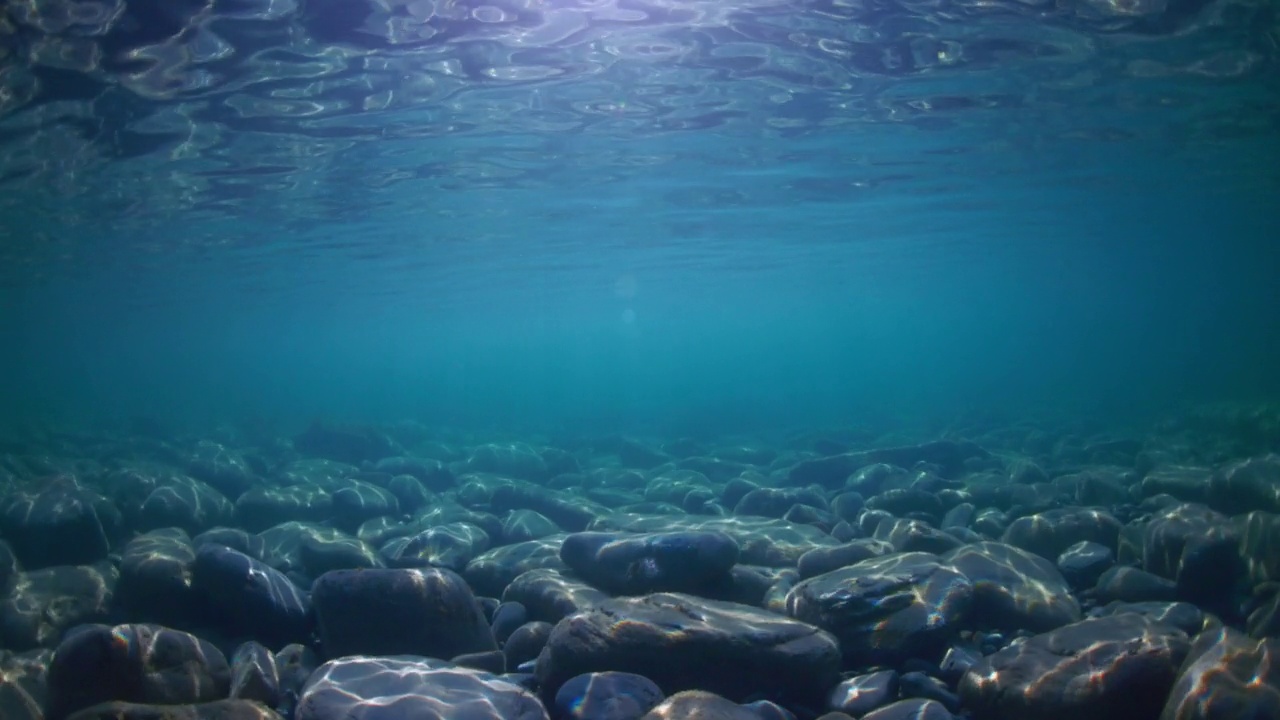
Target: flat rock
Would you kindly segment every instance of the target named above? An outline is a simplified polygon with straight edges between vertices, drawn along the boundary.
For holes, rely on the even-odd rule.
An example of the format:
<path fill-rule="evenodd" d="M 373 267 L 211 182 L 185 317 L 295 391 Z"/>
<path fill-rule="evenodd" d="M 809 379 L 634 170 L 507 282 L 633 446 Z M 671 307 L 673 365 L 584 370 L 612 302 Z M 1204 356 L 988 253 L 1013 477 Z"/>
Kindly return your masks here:
<path fill-rule="evenodd" d="M 463 579 L 452 571 L 436 568 L 417 569 L 373 569 L 332 571 L 318 578 L 313 586 L 312 597 L 324 652 L 333 658 L 351 655 L 414 655 L 447 659 L 459 655 L 498 649 L 481 607 Z"/>
<path fill-rule="evenodd" d="M 739 550 L 733 539 L 724 533 L 700 531 L 634 534 L 590 532 L 570 534 L 562 543 L 559 556 L 574 573 L 594 586 L 612 594 L 637 595 L 655 592 L 685 592 L 698 595 L 722 595 L 731 582 L 730 572 L 738 558 Z"/>
<path fill-rule="evenodd" d="M 526 607 L 530 619 L 555 623 L 568 616 L 596 606 L 610 598 L 608 594 L 577 579 L 569 577 L 554 569 L 539 569 L 523 573 L 512 581 L 502 593 L 502 601 L 507 602 L 519 602 Z"/>
<path fill-rule="evenodd" d="M 537 569 L 568 570 L 559 556 L 560 546 L 565 536 L 558 534 L 534 540 L 492 549 L 479 555 L 468 563 L 463 573 L 467 581 L 478 594 L 490 596 L 500 596 L 516 577 L 526 572 Z"/>
<path fill-rule="evenodd" d="M 67 720 L 281 720 L 281 716 L 263 704 L 249 700 L 230 699 L 192 705 L 160 705 L 119 702 L 102 703 L 72 714 Z"/>
<path fill-rule="evenodd" d="M 1065 579 L 1052 563 L 1040 556 L 1003 543 L 983 542 L 962 547 L 944 556 L 942 560 L 965 575 L 973 585 L 973 598 L 969 622 L 978 626 L 1012 630 L 1045 631 L 1081 620 L 1081 610 Z"/>
<path fill-rule="evenodd" d="M 1045 720 L 1128 720 L 1157 717 L 1171 689 L 1179 667 L 1191 646 L 1184 632 L 1151 621 L 1140 615 L 1127 613 L 1081 621 L 1010 646 L 980 660 L 963 677 L 958 688 L 964 704 L 979 717 L 995 720 L 1022 720 L 1029 717 Z"/>
<path fill-rule="evenodd" d="M 401 720 L 548 720 L 548 715 L 538 698 L 520 686 L 491 673 L 457 667 L 445 661 L 411 656 L 394 657 L 349 657 L 327 662 L 316 670 L 303 689 L 294 720 Z"/>
<path fill-rule="evenodd" d="M 713 691 L 736 702 L 752 698 L 820 704 L 838 680 L 840 650 L 835 637 L 813 626 L 744 605 L 666 593 L 608 600 L 591 609 L 566 618 L 556 625 L 537 663 L 536 674 L 543 693 L 550 699 L 568 679 L 587 672 L 620 671 L 647 676 L 669 693 L 696 688 Z"/>
<path fill-rule="evenodd" d="M 804 553 L 819 547 L 835 546 L 841 543 L 816 527 L 774 519 L 754 517 L 718 517 L 657 515 L 626 513 L 616 513 L 599 518 L 589 528 L 594 531 L 627 531 L 641 533 L 685 531 L 721 532 L 733 539 L 739 547 L 739 563 L 772 567 L 794 567 Z"/>
<path fill-rule="evenodd" d="M 1228 627 L 1198 634 L 1193 643 L 1160 715 L 1160 720 L 1239 720 L 1243 718 L 1275 718 L 1280 716 L 1280 639 L 1252 639 Z"/>
<path fill-rule="evenodd" d="M 789 616 L 828 630 L 839 639 L 846 663 L 854 667 L 878 664 L 895 664 L 912 657 L 940 656 L 947 643 L 960 629 L 959 624 L 969 611 L 974 595 L 974 586 L 964 574 L 927 553 L 906 553 L 868 560 L 802 581 L 793 587 L 786 597 L 786 609 Z"/>

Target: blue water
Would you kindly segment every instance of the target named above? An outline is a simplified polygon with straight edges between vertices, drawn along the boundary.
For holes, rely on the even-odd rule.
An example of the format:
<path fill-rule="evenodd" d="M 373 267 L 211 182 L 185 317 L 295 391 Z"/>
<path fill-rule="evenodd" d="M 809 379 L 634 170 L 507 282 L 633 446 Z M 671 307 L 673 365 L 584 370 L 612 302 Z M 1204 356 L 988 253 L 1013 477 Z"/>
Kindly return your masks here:
<path fill-rule="evenodd" d="M 1275 400 L 1280 393 L 1280 251 L 1275 243 L 1280 211 L 1280 30 L 1273 2 L 662 2 L 274 2 L 102 3 L 69 21 L 65 2 L 0 9 L 0 179 L 0 361 L 1 425 L 120 426 L 141 415 L 187 430 L 248 423 L 289 431 L 317 418 L 353 423 L 417 419 L 434 425 L 540 432 L 573 429 L 706 433 L 879 422 L 941 428 L 961 417 L 1088 417 L 1123 426 L 1205 402 Z"/>

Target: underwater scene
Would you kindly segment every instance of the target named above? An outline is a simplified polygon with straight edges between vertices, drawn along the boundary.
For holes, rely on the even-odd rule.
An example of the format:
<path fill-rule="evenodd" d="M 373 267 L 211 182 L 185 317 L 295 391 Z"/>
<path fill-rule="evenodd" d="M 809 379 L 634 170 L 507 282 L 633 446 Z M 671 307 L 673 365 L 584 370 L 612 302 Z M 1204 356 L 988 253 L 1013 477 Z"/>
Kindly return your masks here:
<path fill-rule="evenodd" d="M 1261 720 L 1280 717 L 1280 3 L 1275 0 L 6 0 L 0 3 L 0 720 Z"/>

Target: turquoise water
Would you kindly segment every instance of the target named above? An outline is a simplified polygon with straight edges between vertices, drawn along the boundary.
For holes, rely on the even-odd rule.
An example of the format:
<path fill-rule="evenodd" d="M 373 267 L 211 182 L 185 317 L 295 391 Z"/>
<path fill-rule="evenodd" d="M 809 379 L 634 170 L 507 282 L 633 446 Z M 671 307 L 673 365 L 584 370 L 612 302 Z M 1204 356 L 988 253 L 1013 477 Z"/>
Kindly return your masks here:
<path fill-rule="evenodd" d="M 1280 210 L 1280 55 L 1275 3 L 652 2 L 367 3 L 215 3 L 34 3 L 0 10 L 0 178 L 0 347 L 1 427 L 119 425 L 141 415 L 188 430 L 237 423 L 290 431 L 315 418 L 358 423 L 417 419 L 431 424 L 512 430 L 609 429 L 677 434 L 889 422 L 940 429 L 959 417 L 1090 417 L 1123 426 L 1203 402 L 1274 400 L 1280 390 L 1280 253 L 1275 242 Z"/>

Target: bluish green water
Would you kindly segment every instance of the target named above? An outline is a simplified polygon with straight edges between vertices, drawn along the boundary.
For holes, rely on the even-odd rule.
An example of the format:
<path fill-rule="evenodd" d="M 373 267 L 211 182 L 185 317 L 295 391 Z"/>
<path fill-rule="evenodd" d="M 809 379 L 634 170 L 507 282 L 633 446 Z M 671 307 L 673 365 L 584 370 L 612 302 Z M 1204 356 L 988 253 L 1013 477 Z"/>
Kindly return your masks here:
<path fill-rule="evenodd" d="M 1090 417 L 1123 424 L 1201 402 L 1273 400 L 1280 389 L 1280 252 L 1275 245 L 1280 209 L 1280 93 L 1275 2 L 562 2 L 330 2 L 22 3 L 0 11 L 1 262 L 0 385 L 7 425 L 117 423 L 142 414 L 182 428 L 234 423 L 295 427 L 317 417 L 343 421 L 416 419 L 448 426 L 522 429 L 603 428 L 689 434 L 881 421 L 942 426 L 960 416 Z"/>

